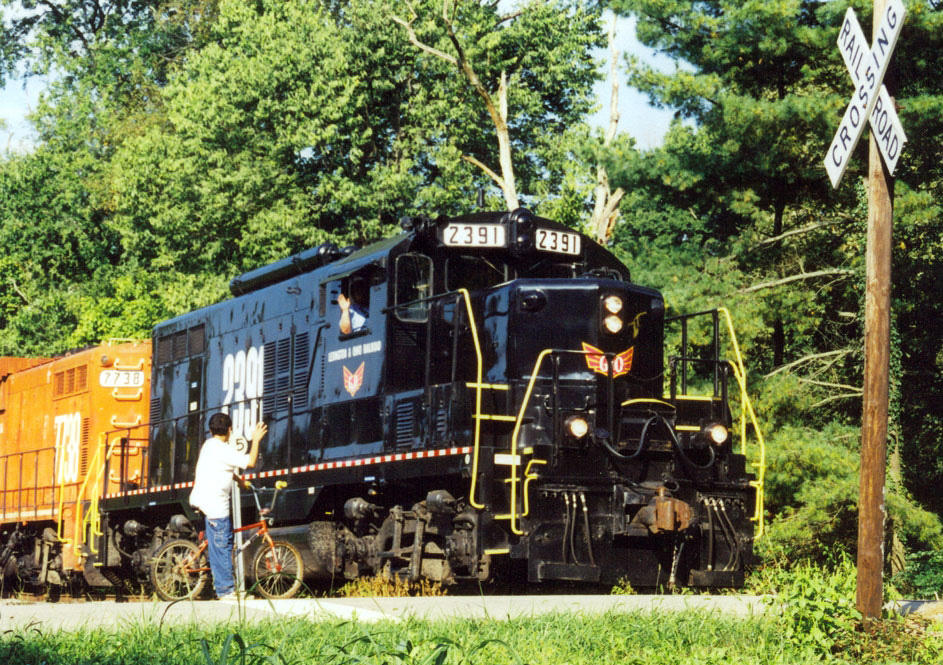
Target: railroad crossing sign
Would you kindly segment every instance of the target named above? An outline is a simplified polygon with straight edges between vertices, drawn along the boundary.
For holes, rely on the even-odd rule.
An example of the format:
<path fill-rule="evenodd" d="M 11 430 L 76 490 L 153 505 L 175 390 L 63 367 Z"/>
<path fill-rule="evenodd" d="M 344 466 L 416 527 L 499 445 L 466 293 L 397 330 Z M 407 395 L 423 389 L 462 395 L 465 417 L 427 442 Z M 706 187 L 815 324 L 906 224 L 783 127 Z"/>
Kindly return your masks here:
<path fill-rule="evenodd" d="M 867 42 L 852 8 L 848 7 L 837 41 L 841 53 L 856 88 L 825 158 L 825 163 L 833 188 L 837 188 L 855 147 L 864 130 L 865 118 L 869 119 L 877 143 L 889 172 L 893 174 L 906 137 L 889 94 L 882 82 L 901 29 L 906 11 L 902 0 L 889 0 L 876 30 L 870 51 L 866 51 Z"/>

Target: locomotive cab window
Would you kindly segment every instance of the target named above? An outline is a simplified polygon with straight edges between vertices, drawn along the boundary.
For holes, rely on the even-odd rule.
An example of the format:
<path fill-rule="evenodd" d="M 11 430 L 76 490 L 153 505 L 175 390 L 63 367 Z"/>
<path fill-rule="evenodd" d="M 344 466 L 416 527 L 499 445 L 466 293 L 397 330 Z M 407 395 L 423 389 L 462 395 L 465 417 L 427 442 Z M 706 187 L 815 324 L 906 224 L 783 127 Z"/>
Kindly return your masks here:
<path fill-rule="evenodd" d="M 407 322 L 422 323 L 428 319 L 429 301 L 424 300 L 432 295 L 432 261 L 427 255 L 409 253 L 398 256 L 396 262 L 396 292 L 395 309 L 397 318 L 401 321 Z"/>
<path fill-rule="evenodd" d="M 506 281 L 508 277 L 507 265 L 500 261 L 478 256 L 459 255 L 449 257 L 446 262 L 445 272 L 446 276 L 446 289 L 452 291 L 463 288 L 473 291 L 484 289 Z"/>
<path fill-rule="evenodd" d="M 332 303 L 337 305 L 339 333 L 342 337 L 352 335 L 362 334 L 369 331 L 369 319 L 371 308 L 371 288 L 373 280 L 372 271 L 361 270 L 331 284 Z"/>

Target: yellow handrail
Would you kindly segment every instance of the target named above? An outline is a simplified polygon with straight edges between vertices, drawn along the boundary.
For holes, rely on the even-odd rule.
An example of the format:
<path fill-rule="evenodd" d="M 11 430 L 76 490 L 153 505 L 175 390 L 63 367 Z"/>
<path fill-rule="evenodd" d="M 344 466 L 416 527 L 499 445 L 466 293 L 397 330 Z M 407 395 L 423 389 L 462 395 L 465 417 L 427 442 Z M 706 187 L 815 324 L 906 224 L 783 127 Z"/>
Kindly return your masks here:
<path fill-rule="evenodd" d="M 59 457 L 59 450 L 57 445 L 54 468 L 55 480 L 58 491 L 59 498 L 58 503 L 58 507 L 56 511 L 57 531 L 57 539 L 64 544 L 70 544 L 71 540 L 62 538 L 64 534 L 63 525 L 63 507 L 65 503 L 65 482 L 60 480 L 60 468 L 62 461 Z M 78 500 L 75 505 L 78 506 Z"/>
<path fill-rule="evenodd" d="M 529 514 L 529 498 L 528 487 L 531 481 L 539 478 L 539 476 L 536 472 L 532 472 L 531 468 L 535 465 L 545 465 L 549 462 L 545 460 L 534 458 L 529 461 L 524 473 L 524 480 L 522 492 L 523 495 L 524 509 L 521 516 L 526 518 Z"/>
<path fill-rule="evenodd" d="M 104 535 L 100 528 L 99 499 L 99 485 L 104 475 L 106 463 L 101 460 L 94 483 L 88 510 L 82 520 L 79 531 L 83 536 L 83 543 L 86 525 L 91 528 L 93 535 Z M 95 458 L 90 466 L 92 468 L 98 463 L 101 453 L 104 449 L 107 438 L 106 434 L 101 434 Z M 110 445 L 105 453 L 105 460 L 111 457 L 116 447 L 120 445 L 122 439 L 118 437 Z M 98 553 L 93 541 L 89 546 L 91 553 Z"/>
<path fill-rule="evenodd" d="M 81 554 L 79 550 L 80 544 L 84 543 L 84 526 L 85 518 L 81 516 L 81 498 L 86 490 L 91 474 L 87 473 L 78 493 L 75 515 L 75 529 L 76 537 L 73 546 L 73 551 L 77 557 Z M 94 469 L 100 457 L 103 446 L 103 442 L 104 434 L 99 434 L 99 443 L 96 447 L 95 454 L 88 467 Z M 61 527 L 61 511 L 60 513 L 60 529 Z"/>
<path fill-rule="evenodd" d="M 668 407 L 673 410 L 676 410 L 675 406 L 668 402 L 660 399 L 652 398 L 635 398 L 626 400 L 621 403 L 622 407 L 638 404 L 656 404 Z"/>
<path fill-rule="evenodd" d="M 116 429 L 131 429 L 140 426 L 142 419 L 140 414 L 137 414 L 135 422 L 122 422 L 118 421 L 116 415 L 112 415 L 110 420 L 110 424 Z"/>
<path fill-rule="evenodd" d="M 141 357 L 136 364 L 132 365 L 122 365 L 120 359 L 116 357 L 113 365 L 116 370 L 127 370 L 138 371 L 143 370 L 145 364 L 145 360 Z"/>
<path fill-rule="evenodd" d="M 476 497 L 476 490 L 479 455 L 481 419 L 482 382 L 483 374 L 483 359 L 473 311 L 468 290 L 463 288 L 458 290 L 464 300 L 476 355 L 477 366 L 475 388 L 475 414 L 473 454 L 469 500 L 470 505 L 479 509 L 485 508 L 484 504 L 477 502 Z"/>
<path fill-rule="evenodd" d="M 519 409 L 511 439 L 510 453 L 512 461 L 517 458 L 517 444 L 524 416 L 526 410 L 543 361 L 552 351 L 552 349 L 544 349 L 538 356 Z M 510 483 L 511 487 L 510 506 L 509 514 L 511 532 L 517 535 L 523 535 L 523 531 L 517 525 L 517 465 L 512 463 Z"/>
<path fill-rule="evenodd" d="M 113 388 L 112 395 L 113 399 L 120 401 L 139 401 L 143 395 L 143 389 L 138 389 L 136 393 L 130 394 L 124 394 L 120 392 L 118 388 Z"/>
<path fill-rule="evenodd" d="M 766 463 L 765 440 L 759 426 L 753 406 L 747 391 L 746 376 L 743 360 L 733 325 L 732 318 L 727 308 L 722 307 L 717 310 L 724 315 L 734 352 L 734 362 L 730 364 L 740 389 L 741 405 L 740 434 L 741 438 L 741 451 L 745 456 L 747 450 L 746 446 L 747 422 L 748 417 L 756 436 L 759 456 L 757 461 L 753 465 L 757 471 L 757 479 L 750 483 L 756 490 L 756 502 L 754 516 L 750 519 L 757 523 L 757 539 L 763 536 L 765 529 L 764 504 L 765 494 L 765 473 Z"/>

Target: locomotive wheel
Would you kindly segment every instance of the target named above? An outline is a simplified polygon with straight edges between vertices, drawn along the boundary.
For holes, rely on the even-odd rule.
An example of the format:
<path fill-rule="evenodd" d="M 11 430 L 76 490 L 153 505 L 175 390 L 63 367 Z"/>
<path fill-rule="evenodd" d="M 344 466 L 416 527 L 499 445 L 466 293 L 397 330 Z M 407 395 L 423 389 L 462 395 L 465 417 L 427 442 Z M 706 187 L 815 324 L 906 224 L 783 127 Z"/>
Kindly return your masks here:
<path fill-rule="evenodd" d="M 256 553 L 253 558 L 252 571 L 256 582 L 255 589 L 264 597 L 274 599 L 283 599 L 293 597 L 301 587 L 303 574 L 303 563 L 300 553 L 292 544 L 282 541 L 276 541 L 271 548 L 263 545 Z"/>
<path fill-rule="evenodd" d="M 173 539 L 160 546 L 153 557 L 150 566 L 149 577 L 154 590 L 161 599 L 170 601 L 196 598 L 204 588 L 207 578 L 206 569 L 208 565 L 205 553 L 197 557 L 199 549 L 193 542 L 183 539 Z"/>

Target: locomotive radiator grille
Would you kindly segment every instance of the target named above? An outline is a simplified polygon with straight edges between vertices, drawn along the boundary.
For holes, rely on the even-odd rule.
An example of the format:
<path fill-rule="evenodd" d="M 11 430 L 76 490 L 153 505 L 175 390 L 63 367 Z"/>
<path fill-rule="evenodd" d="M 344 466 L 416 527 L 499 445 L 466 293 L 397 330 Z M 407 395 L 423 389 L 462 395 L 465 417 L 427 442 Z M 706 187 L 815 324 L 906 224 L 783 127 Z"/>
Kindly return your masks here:
<path fill-rule="evenodd" d="M 276 392 L 275 409 L 278 411 L 287 411 L 289 402 L 291 379 L 290 371 L 291 369 L 291 338 L 287 337 L 277 341 L 276 346 Z"/>
<path fill-rule="evenodd" d="M 160 419 L 161 411 L 161 401 L 160 397 L 155 397 L 150 400 L 149 419 L 151 423 L 156 423 Z"/>
<path fill-rule="evenodd" d="M 309 353 L 309 332 L 302 332 L 295 337 L 294 360 L 293 374 L 292 378 L 293 382 L 293 388 L 292 397 L 294 410 L 297 411 L 306 407 L 308 400 L 308 377 Z"/>
<path fill-rule="evenodd" d="M 396 404 L 395 419 L 395 443 L 397 447 L 403 447 L 412 445 L 415 434 L 415 404 L 411 401 L 401 401 Z"/>
<path fill-rule="evenodd" d="M 435 430 L 437 438 L 441 440 L 446 437 L 448 430 L 448 411 L 445 407 L 437 409 L 435 416 Z"/>

